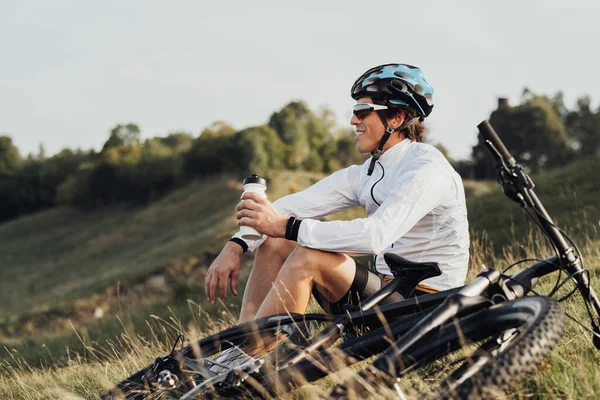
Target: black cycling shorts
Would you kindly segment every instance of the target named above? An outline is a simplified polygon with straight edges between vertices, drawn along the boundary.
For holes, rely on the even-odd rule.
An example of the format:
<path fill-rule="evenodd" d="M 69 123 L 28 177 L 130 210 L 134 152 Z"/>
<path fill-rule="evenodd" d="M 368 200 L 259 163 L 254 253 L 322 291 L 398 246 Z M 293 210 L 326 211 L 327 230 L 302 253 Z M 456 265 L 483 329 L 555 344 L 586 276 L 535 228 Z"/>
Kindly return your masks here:
<path fill-rule="evenodd" d="M 338 301 L 333 303 L 327 300 L 326 296 L 314 287 L 312 292 L 314 297 L 326 313 L 331 314 L 342 314 L 346 312 L 344 305 L 348 304 L 357 305 L 362 301 L 372 295 L 387 284 L 383 277 L 375 273 L 360 263 L 356 263 L 356 273 L 352 285 L 346 294 Z M 400 293 L 396 292 L 391 295 L 378 304 L 385 304 L 396 303 L 405 299 Z"/>

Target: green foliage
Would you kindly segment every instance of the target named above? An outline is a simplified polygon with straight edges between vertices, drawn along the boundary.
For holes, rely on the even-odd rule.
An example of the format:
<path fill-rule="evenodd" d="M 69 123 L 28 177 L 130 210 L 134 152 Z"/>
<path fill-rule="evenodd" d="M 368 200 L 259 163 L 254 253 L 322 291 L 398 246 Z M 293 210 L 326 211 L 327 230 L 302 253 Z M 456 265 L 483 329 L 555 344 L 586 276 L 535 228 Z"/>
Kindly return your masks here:
<path fill-rule="evenodd" d="M 91 174 L 96 166 L 96 163 L 87 161 L 80 164 L 75 172 L 59 185 L 57 189 L 55 201 L 56 205 L 65 205 L 88 206 L 95 203 L 88 189 L 89 178 Z"/>
<path fill-rule="evenodd" d="M 231 136 L 237 133 L 235 129 L 225 122 L 221 121 L 215 121 L 208 127 L 203 130 L 200 135 L 204 137 L 204 138 L 220 136 Z"/>
<path fill-rule="evenodd" d="M 291 102 L 279 111 L 274 113 L 270 119 L 268 125 L 275 130 L 283 142 L 286 146 L 286 154 L 285 163 L 287 168 L 296 169 L 300 168 L 308 156 L 309 152 L 309 139 L 308 124 L 313 115 L 303 102 Z"/>
<path fill-rule="evenodd" d="M 23 161 L 16 146 L 12 143 L 12 138 L 8 136 L 0 136 L 0 177 L 4 177 L 12 175 L 15 173 Z"/>
<path fill-rule="evenodd" d="M 569 110 L 565 105 L 562 91 L 551 97 L 537 95 L 527 89 L 524 89 L 520 105 L 512 107 L 505 102 L 500 102 L 498 107 L 490 116 L 490 121 L 515 158 L 531 172 L 542 171 L 567 164 L 581 156 L 591 156 L 600 157 L 600 106 L 594 111 L 591 106 L 591 99 L 587 96 L 579 97 L 575 109 Z M 488 161 L 490 155 L 479 135 L 478 142 L 472 149 L 472 159 L 458 161 L 453 164 L 463 178 L 488 179 L 494 178 L 496 173 L 494 165 Z"/>
<path fill-rule="evenodd" d="M 157 141 L 171 149 L 172 152 L 178 153 L 187 151 L 191 148 L 193 140 L 193 136 L 189 133 L 185 132 L 173 132 L 164 138 L 158 137 L 150 140 L 146 142 L 147 143 L 153 140 Z"/>
<path fill-rule="evenodd" d="M 110 148 L 124 146 L 135 146 L 140 144 L 140 129 L 136 124 L 130 123 L 125 125 L 118 124 L 111 132 L 109 138 L 105 143 L 103 147 L 102 152 Z"/>
<path fill-rule="evenodd" d="M 49 159 L 32 159 L 18 162 L 19 168 L 10 175 L 0 179 L 0 221 L 22 214 L 34 212 L 55 205 L 56 195 L 58 188 L 69 176 L 77 171 L 79 164 L 92 157 L 93 154 L 80 151 L 73 151 L 69 149 L 65 149 Z"/>
<path fill-rule="evenodd" d="M 344 130 L 335 144 L 335 149 L 332 153 L 332 157 L 329 162 L 328 170 L 336 170 L 344 166 L 362 164 L 369 155 L 360 154 L 356 150 L 356 144 L 354 138 L 355 135 L 351 129 Z"/>
<path fill-rule="evenodd" d="M 40 163 L 39 177 L 40 181 L 43 185 L 40 195 L 45 202 L 49 204 L 55 204 L 58 189 L 63 183 L 74 175 L 78 170 L 80 165 L 87 162 L 96 156 L 92 153 L 79 150 L 74 151 L 70 149 L 65 149 Z"/>
<path fill-rule="evenodd" d="M 230 136 L 208 134 L 210 135 L 201 134 L 198 138 L 194 139 L 190 150 L 184 155 L 185 170 L 188 177 L 199 176 L 201 177 L 222 172 L 226 170 L 227 163 L 233 154 L 234 145 Z"/>
<path fill-rule="evenodd" d="M 238 131 L 224 121 L 216 121 L 204 129 L 197 138 L 186 132 L 173 132 L 164 137 L 156 137 L 141 141 L 139 128 L 135 123 L 119 124 L 113 128 L 100 153 L 66 149 L 48 159 L 42 147 L 39 154 L 23 160 L 9 137 L 0 138 L 0 221 L 60 204 L 89 208 L 120 204 L 148 204 L 193 179 L 228 173 L 243 175 L 254 173 L 265 175 L 280 169 L 304 170 L 329 173 L 352 164 L 362 164 L 368 156 L 357 153 L 352 130 L 336 128 L 334 115 L 327 109 L 314 113 L 302 101 L 293 101 L 272 114 L 267 125 L 254 126 Z M 600 109 L 593 111 L 589 97 L 580 98 L 574 111 L 566 108 L 561 91 L 551 97 L 539 96 L 525 89 L 520 105 L 514 107 L 502 106 L 492 113 L 491 121 L 515 156 L 533 173 L 569 162 L 577 155 L 600 155 Z M 473 149 L 473 160 L 453 161 L 455 167 L 464 178 L 493 178 L 496 172 L 481 140 Z M 438 148 L 447 156 L 445 148 L 438 144 Z"/>
<path fill-rule="evenodd" d="M 577 108 L 567 113 L 565 119 L 567 127 L 573 139 L 573 145 L 582 155 L 593 155 L 600 156 L 600 107 L 594 112 L 591 108 L 591 100 L 587 95 L 577 100 Z"/>
<path fill-rule="evenodd" d="M 597 227 L 600 220 L 600 205 L 598 201 L 600 197 L 600 180 L 597 176 L 597 172 L 600 168 L 600 159 L 588 157 L 563 167 L 532 176 L 535 186 L 535 191 L 558 225 L 562 227 L 568 226 L 576 228 L 568 234 L 574 233 L 582 240 L 592 237 L 599 239 Z M 478 182 L 481 186 L 477 191 L 480 195 L 467 194 L 467 206 L 469 214 L 469 224 L 471 229 L 481 232 L 486 231 L 489 238 L 496 246 L 498 250 L 512 242 L 516 238 L 524 237 L 531 228 L 530 220 L 520 207 L 506 198 L 502 193 L 502 189 L 494 182 Z M 465 183 L 467 191 L 471 184 Z"/>
<path fill-rule="evenodd" d="M 297 101 L 288 104 L 270 117 L 268 125 L 255 126 L 238 131 L 223 121 L 217 121 L 205 128 L 197 138 L 186 132 L 174 132 L 165 137 L 156 137 L 141 141 L 139 128 L 135 123 L 119 124 L 112 129 L 100 153 L 65 150 L 47 159 L 42 148 L 38 156 L 23 161 L 9 138 L 0 139 L 0 173 L 8 177 L 0 182 L 0 221 L 60 204 L 91 208 L 121 204 L 143 205 L 156 200 L 175 188 L 193 179 L 225 173 L 244 175 L 251 173 L 266 175 L 278 169 L 302 169 L 318 172 L 332 172 L 345 166 L 364 162 L 365 157 L 356 152 L 354 140 L 348 130 L 338 131 L 335 125 L 335 117 L 327 108 L 315 115 L 303 102 Z"/>
<path fill-rule="evenodd" d="M 541 171 L 550 167 L 563 165 L 572 158 L 572 150 L 570 146 L 570 138 L 553 102 L 545 96 L 537 96 L 525 91 L 523 103 L 517 106 L 500 105 L 490 116 L 490 122 L 514 157 L 532 172 Z M 495 166 L 489 162 L 490 156 L 482 137 L 478 134 L 478 144 L 473 147 L 472 155 L 475 179 L 490 178 L 495 177 Z"/>
<path fill-rule="evenodd" d="M 256 173 L 262 176 L 268 175 L 269 171 L 282 168 L 285 149 L 281 140 L 273 129 L 265 125 L 248 128 L 236 134 L 234 141 L 234 147 L 235 157 L 233 158 L 238 164 L 233 166 L 232 171 L 238 171 L 242 173 Z"/>

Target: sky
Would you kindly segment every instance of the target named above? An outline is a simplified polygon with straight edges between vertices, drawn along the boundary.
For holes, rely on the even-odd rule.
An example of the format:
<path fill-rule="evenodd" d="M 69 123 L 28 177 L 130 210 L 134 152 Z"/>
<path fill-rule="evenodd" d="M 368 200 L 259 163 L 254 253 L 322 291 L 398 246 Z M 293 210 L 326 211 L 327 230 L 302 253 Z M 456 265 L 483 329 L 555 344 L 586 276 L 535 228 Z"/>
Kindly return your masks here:
<path fill-rule="evenodd" d="M 140 126 L 143 138 L 162 136 L 175 131 L 187 131 L 196 136 L 215 120 L 222 120 L 239 129 L 268 122 L 270 115 L 292 100 L 303 100 L 314 112 L 326 106 L 335 113 L 340 126 L 349 126 L 352 103 L 350 88 L 355 79 L 372 66 L 387 63 L 405 63 L 419 66 L 435 91 L 433 112 L 426 120 L 429 142 L 443 144 L 455 160 L 469 157 L 477 132 L 476 126 L 496 108 L 498 97 L 507 97 L 511 104 L 518 104 L 524 87 L 538 94 L 552 95 L 563 90 L 567 107 L 573 107 L 578 96 L 589 95 L 595 108 L 600 98 L 600 0 L 415 1 L 287 0 L 153 1 L 148 0 L 56 1 L 0 0 L 0 135 L 10 135 L 22 154 L 37 153 L 42 142 L 48 156 L 66 147 L 99 150 L 116 124 L 132 122 Z"/>

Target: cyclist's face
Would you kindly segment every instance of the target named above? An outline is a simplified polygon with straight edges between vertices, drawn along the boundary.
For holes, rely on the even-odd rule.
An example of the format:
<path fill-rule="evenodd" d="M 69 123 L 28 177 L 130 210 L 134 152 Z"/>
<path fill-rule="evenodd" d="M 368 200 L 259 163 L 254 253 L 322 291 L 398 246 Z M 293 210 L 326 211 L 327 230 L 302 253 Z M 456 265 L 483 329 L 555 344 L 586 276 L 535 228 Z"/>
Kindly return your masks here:
<path fill-rule="evenodd" d="M 377 113 L 373 111 L 361 120 L 354 113 L 351 120 L 351 125 L 354 126 L 356 133 L 355 139 L 358 152 L 363 153 L 369 153 L 375 150 L 379 142 L 385 131 L 385 128 L 380 119 Z M 372 99 L 369 97 L 364 97 L 357 100 L 357 103 L 373 103 Z"/>

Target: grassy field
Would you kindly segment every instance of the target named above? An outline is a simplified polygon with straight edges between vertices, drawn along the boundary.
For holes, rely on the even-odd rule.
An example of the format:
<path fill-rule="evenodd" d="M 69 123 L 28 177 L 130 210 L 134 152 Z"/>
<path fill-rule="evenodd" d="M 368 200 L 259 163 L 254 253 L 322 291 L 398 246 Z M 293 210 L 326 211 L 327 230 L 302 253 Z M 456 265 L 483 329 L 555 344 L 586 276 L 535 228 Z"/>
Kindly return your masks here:
<path fill-rule="evenodd" d="M 227 176 L 196 182 L 143 209 L 116 208 L 87 212 L 64 208 L 57 208 L 0 225 L 0 301 L 3 306 L 0 310 L 0 322 L 7 322 L 16 315 L 37 314 L 95 293 L 105 292 L 106 288 L 119 282 L 126 284 L 140 281 L 169 266 L 174 260 L 195 257 L 203 260 L 212 259 L 217 251 L 236 229 L 234 210 L 242 190 L 241 184 Z M 320 176 L 308 173 L 273 173 L 269 194 L 276 198 L 316 181 Z"/>
<path fill-rule="evenodd" d="M 152 361 L 160 353 L 168 351 L 177 330 L 189 331 L 190 338 L 203 336 L 232 324 L 239 308 L 239 297 L 213 307 L 205 301 L 202 280 L 206 268 L 221 246 L 236 229 L 233 210 L 241 192 L 241 185 L 230 177 L 198 181 L 143 209 L 115 208 L 89 212 L 58 208 L 0 225 L 0 352 L 0 399 L 93 398 L 110 384 Z M 471 278 L 484 264 L 502 268 L 523 257 L 543 257 L 552 253 L 544 239 L 532 229 L 519 207 L 504 197 L 495 182 L 466 182 L 470 225 L 472 229 Z M 599 160 L 584 160 L 566 168 L 534 178 L 537 192 L 551 214 L 579 245 L 594 283 L 600 273 L 600 203 Z M 564 338 L 539 370 L 515 388 L 511 396 L 518 398 L 595 398 L 600 391 L 599 352 L 593 348 L 589 334 L 568 318 Z M 269 196 L 273 199 L 306 186 L 318 179 L 319 175 L 283 171 L 270 177 Z M 587 323 L 581 301 L 575 296 L 562 304 L 569 314 Z M 294 398 L 311 398 L 340 378 L 334 377 L 309 388 L 296 392 Z M 408 393 L 423 384 L 417 379 L 404 382 Z M 337 217 L 347 218 L 358 214 L 353 210 Z M 547 281 L 541 291 L 549 291 L 554 282 Z M 105 314 L 102 318 L 93 317 L 99 308 Z"/>

